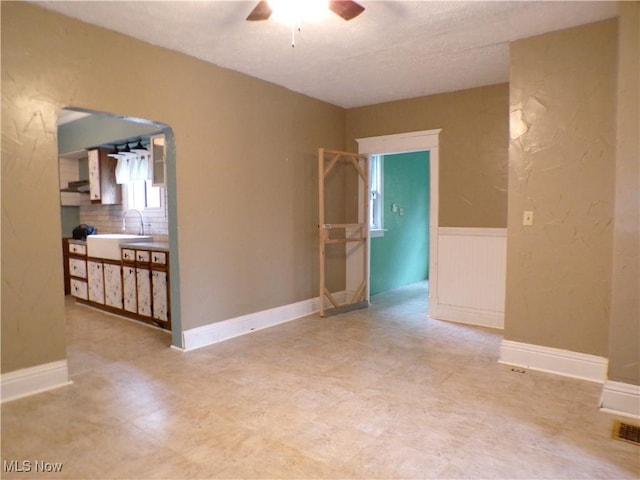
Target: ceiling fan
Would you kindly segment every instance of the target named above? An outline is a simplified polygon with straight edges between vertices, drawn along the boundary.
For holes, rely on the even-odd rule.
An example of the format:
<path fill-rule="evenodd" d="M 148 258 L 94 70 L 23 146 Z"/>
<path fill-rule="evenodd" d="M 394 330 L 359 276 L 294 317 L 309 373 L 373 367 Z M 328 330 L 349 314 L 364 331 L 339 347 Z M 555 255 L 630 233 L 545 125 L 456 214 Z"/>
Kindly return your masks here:
<path fill-rule="evenodd" d="M 364 7 L 352 0 L 330 0 L 328 3 L 328 8 L 333 12 L 345 20 L 350 20 L 356 17 L 364 11 Z M 269 18 L 274 11 L 267 0 L 261 0 L 258 3 L 246 19 L 248 21 L 261 21 L 269 19 Z"/>

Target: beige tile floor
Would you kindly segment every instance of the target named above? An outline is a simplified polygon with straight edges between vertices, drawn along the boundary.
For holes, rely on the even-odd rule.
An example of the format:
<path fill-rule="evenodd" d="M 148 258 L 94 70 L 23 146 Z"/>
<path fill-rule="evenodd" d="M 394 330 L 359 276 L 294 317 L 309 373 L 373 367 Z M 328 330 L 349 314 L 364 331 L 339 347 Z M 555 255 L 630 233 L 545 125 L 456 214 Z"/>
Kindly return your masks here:
<path fill-rule="evenodd" d="M 530 371 L 519 373 L 497 363 L 501 333 L 426 318 L 426 286 L 425 282 L 374 297 L 371 308 L 325 319 L 312 316 L 185 354 L 169 348 L 169 334 L 67 302 L 68 354 L 73 385 L 2 405 L 2 460 L 63 462 L 62 472 L 41 476 L 84 479 L 103 478 L 351 478 L 355 479 L 420 478 L 639 478 L 640 448 L 610 438 L 613 416 L 597 411 L 601 385 Z M 4 473 L 1 478 L 32 478 L 33 473 Z"/>

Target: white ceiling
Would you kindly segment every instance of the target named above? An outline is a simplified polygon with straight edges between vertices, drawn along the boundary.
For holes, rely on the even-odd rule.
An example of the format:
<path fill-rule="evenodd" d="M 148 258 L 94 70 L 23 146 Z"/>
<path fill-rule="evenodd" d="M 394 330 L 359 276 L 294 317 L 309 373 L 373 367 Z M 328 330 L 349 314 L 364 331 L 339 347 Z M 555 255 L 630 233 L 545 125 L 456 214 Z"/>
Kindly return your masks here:
<path fill-rule="evenodd" d="M 617 2 L 559 1 L 535 2 L 526 1 L 452 2 L 420 1 L 359 1 L 367 9 L 360 16 L 348 22 L 332 14 L 320 23 L 307 23 L 296 35 L 296 47 L 291 48 L 291 26 L 278 23 L 273 19 L 263 22 L 248 22 L 244 20 L 258 1 L 62 1 L 34 2 L 49 9 L 164 47 L 283 86 L 292 90 L 347 108 L 504 82 L 508 81 L 508 42 L 521 38 L 610 18 L 617 15 Z"/>

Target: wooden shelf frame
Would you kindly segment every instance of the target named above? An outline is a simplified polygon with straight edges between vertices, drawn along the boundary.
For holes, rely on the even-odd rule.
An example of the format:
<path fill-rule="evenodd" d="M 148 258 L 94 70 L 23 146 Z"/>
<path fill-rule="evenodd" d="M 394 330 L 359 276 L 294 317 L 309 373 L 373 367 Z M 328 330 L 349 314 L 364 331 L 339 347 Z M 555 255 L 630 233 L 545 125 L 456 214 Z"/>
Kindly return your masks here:
<path fill-rule="evenodd" d="M 323 317 L 368 306 L 368 249 L 369 185 L 369 155 L 319 148 L 318 157 L 319 197 L 319 266 L 320 280 L 319 284 L 320 316 Z M 357 194 L 363 196 L 364 201 L 360 202 L 362 210 L 358 215 L 358 223 L 326 224 L 325 200 L 326 196 L 325 185 L 326 177 L 340 161 L 352 165 L 358 176 L 359 187 Z M 351 244 L 355 248 L 359 247 L 362 253 L 362 279 L 358 286 L 353 293 L 347 295 L 345 302 L 340 302 L 328 288 L 326 284 L 326 246 L 330 244 Z M 341 238 L 331 238 L 331 232 L 343 231 Z M 325 300 L 330 302 L 331 307 L 325 308 Z M 347 266 L 345 262 L 345 271 Z"/>

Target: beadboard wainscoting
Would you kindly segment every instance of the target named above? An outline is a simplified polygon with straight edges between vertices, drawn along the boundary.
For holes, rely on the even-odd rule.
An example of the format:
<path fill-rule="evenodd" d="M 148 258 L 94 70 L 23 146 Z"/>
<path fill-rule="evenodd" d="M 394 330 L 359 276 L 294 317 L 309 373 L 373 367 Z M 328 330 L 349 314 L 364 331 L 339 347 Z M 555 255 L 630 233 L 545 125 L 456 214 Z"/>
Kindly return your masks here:
<path fill-rule="evenodd" d="M 506 276 L 506 228 L 467 228 L 439 227 L 438 232 L 437 271 L 438 282 L 435 291 L 430 292 L 429 316 L 439 319 L 500 329 L 504 328 L 504 315 Z"/>

